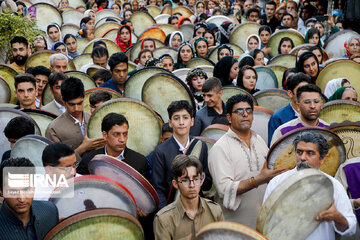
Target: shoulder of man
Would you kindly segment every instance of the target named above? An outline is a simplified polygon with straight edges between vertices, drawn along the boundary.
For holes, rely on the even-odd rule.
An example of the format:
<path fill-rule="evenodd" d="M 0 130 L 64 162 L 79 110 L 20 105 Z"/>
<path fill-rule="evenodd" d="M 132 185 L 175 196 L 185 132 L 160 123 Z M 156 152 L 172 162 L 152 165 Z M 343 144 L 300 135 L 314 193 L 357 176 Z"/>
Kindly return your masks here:
<path fill-rule="evenodd" d="M 174 202 L 164 207 L 156 213 L 156 216 L 160 218 L 161 219 L 167 218 L 168 217 L 173 216 L 173 212 L 176 208 L 176 202 Z"/>

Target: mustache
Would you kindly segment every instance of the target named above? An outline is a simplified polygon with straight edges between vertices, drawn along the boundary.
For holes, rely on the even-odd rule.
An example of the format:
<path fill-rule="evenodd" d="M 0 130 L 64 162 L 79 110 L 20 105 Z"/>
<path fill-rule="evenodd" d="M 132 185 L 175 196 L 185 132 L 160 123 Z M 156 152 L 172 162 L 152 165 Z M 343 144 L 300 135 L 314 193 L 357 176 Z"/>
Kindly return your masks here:
<path fill-rule="evenodd" d="M 296 164 L 297 170 L 302 170 L 310 168 L 312 168 L 307 162 L 303 161 L 300 161 Z"/>

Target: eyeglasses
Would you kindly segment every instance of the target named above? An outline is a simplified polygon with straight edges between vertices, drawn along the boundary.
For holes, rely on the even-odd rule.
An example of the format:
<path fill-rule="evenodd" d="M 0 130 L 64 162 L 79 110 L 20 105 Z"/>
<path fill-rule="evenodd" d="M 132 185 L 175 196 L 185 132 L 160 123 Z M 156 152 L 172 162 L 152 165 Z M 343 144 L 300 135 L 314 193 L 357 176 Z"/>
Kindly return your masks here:
<path fill-rule="evenodd" d="M 244 108 L 246 109 L 242 108 L 239 108 L 235 110 L 231 113 L 235 113 L 239 115 L 244 115 L 245 111 L 248 115 L 249 114 L 253 113 L 253 109 L 251 108 Z"/>
<path fill-rule="evenodd" d="M 193 180 L 189 179 L 184 179 L 180 181 L 177 182 L 181 183 L 184 187 L 189 188 L 192 181 L 196 187 L 197 186 L 201 185 L 202 181 L 202 178 L 200 177 L 195 177 Z"/>

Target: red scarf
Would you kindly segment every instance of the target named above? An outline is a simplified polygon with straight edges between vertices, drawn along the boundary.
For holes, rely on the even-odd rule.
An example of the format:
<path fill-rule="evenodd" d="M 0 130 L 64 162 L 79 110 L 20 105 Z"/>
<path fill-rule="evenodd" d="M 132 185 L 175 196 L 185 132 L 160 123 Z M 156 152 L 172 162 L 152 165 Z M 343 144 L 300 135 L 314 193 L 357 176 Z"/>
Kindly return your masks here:
<path fill-rule="evenodd" d="M 127 48 L 133 45 L 131 37 L 131 30 L 130 26 L 126 25 L 121 25 L 119 29 L 119 31 L 115 40 L 115 43 L 120 47 L 122 52 L 125 52 Z M 130 34 L 130 39 L 128 43 L 123 42 L 120 36 L 120 32 L 123 28 L 127 28 L 129 30 Z"/>

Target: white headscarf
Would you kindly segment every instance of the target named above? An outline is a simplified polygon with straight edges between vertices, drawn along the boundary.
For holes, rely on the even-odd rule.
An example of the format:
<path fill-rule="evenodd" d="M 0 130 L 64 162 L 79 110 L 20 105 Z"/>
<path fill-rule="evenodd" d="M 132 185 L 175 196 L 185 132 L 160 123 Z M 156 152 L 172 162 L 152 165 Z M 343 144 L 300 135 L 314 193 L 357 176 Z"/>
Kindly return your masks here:
<path fill-rule="evenodd" d="M 328 98 L 336 92 L 336 90 L 342 87 L 342 85 L 341 85 L 344 78 L 335 78 L 337 79 L 333 79 L 328 82 L 326 86 L 324 91 L 324 95 Z"/>
<path fill-rule="evenodd" d="M 47 44 L 49 49 L 51 49 L 51 48 L 55 42 L 52 40 L 48 34 L 48 30 L 50 27 L 51 25 L 51 27 L 55 26 L 58 29 L 59 33 L 59 41 L 63 41 L 61 40 L 63 39 L 60 26 L 56 23 L 52 23 L 48 25 L 47 28 L 47 33 L 46 31 L 47 37 Z"/>
<path fill-rule="evenodd" d="M 258 45 L 257 49 L 261 49 L 261 41 L 260 37 L 256 34 L 252 34 L 247 38 L 246 43 L 246 49 L 245 53 L 249 53 L 250 51 L 248 48 L 248 43 L 250 39 L 250 38 L 255 37 L 259 40 L 258 41 L 259 45 Z"/>
<path fill-rule="evenodd" d="M 175 31 L 171 33 L 169 40 L 169 46 L 172 47 L 173 47 L 171 43 L 172 41 L 172 40 L 176 34 L 179 34 L 181 38 L 183 44 L 184 40 L 184 37 L 182 32 L 179 31 Z"/>

